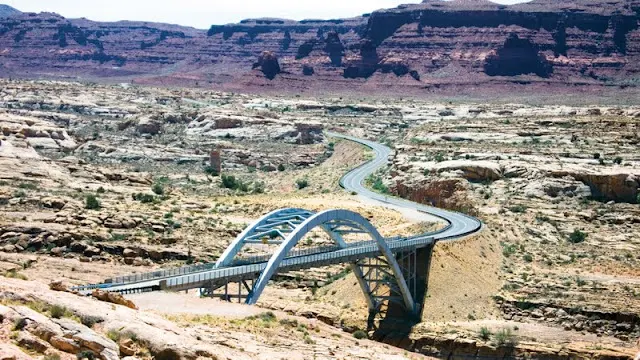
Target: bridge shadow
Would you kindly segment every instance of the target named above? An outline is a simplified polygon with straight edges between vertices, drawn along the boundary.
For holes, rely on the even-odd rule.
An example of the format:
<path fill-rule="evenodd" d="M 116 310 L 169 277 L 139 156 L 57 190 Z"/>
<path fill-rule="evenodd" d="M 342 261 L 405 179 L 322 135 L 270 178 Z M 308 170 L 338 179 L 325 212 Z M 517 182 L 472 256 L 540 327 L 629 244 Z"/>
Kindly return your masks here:
<path fill-rule="evenodd" d="M 384 315 L 377 312 L 372 312 L 369 314 L 368 325 L 369 331 L 373 332 L 372 339 L 378 341 L 386 343 L 393 346 L 401 347 L 410 343 L 409 336 L 414 326 L 421 322 L 424 301 L 428 288 L 428 283 L 430 268 L 434 245 L 416 250 L 417 251 L 415 264 L 411 264 L 407 268 L 413 267 L 416 278 L 415 282 L 416 286 L 411 292 L 416 303 L 417 309 L 415 312 L 408 311 L 403 304 L 396 302 L 389 302 Z M 401 294 L 391 294 L 399 297 Z M 400 261 L 400 255 L 398 255 L 398 261 Z M 405 274 L 406 278 L 411 274 Z"/>

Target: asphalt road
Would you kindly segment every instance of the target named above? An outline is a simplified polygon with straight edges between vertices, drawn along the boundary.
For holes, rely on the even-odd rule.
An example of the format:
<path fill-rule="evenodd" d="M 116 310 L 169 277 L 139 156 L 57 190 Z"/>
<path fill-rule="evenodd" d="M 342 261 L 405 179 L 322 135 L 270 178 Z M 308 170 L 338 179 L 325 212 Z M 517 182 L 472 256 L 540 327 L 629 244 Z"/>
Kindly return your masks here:
<path fill-rule="evenodd" d="M 475 218 L 459 213 L 412 202 L 404 199 L 378 193 L 370 190 L 363 185 L 368 176 L 374 173 L 379 169 L 387 166 L 392 150 L 387 146 L 371 141 L 336 133 L 329 132 L 327 135 L 348 140 L 359 143 L 370 148 L 374 151 L 375 155 L 373 159 L 348 173 L 341 180 L 341 184 L 347 191 L 351 191 L 365 197 L 379 202 L 426 213 L 444 220 L 449 225 L 442 230 L 424 235 L 433 236 L 437 241 L 450 240 L 455 240 L 472 234 L 481 230 L 483 225 L 481 221 Z"/>

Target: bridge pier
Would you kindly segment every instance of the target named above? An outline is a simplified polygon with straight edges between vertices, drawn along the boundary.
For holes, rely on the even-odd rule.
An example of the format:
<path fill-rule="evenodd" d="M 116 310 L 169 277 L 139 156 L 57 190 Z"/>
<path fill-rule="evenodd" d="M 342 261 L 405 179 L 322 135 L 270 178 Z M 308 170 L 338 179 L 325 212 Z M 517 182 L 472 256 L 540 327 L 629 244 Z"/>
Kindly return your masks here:
<path fill-rule="evenodd" d="M 424 308 L 424 302 L 428 288 L 429 273 L 434 245 L 407 252 L 397 254 L 396 258 L 402 270 L 413 297 L 416 303 L 416 309 L 408 309 L 397 302 L 389 300 L 386 312 L 378 314 L 370 313 L 369 320 L 369 330 L 374 332 L 373 338 L 379 340 L 406 339 L 406 336 L 410 333 L 413 326 L 420 322 Z M 398 292 L 392 289 L 393 296 L 399 296 Z M 380 319 L 376 325 L 371 320 L 376 318 Z"/>

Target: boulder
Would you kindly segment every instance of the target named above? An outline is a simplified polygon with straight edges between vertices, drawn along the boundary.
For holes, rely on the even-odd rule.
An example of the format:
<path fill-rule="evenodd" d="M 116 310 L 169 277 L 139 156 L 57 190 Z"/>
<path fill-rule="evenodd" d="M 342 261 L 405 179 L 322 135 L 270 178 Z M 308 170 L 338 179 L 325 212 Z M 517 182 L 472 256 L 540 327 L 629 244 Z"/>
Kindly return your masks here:
<path fill-rule="evenodd" d="M 139 119 L 136 128 L 136 132 L 140 134 L 156 135 L 163 131 L 164 126 L 163 122 L 154 118 L 150 117 L 144 117 Z"/>
<path fill-rule="evenodd" d="M 128 307 L 132 309 L 137 309 L 137 307 L 132 301 L 125 298 L 120 294 L 107 292 L 107 291 L 97 289 L 92 292 L 91 296 L 99 300 L 116 304 L 121 305 Z"/>
<path fill-rule="evenodd" d="M 60 280 L 58 281 L 54 281 L 49 284 L 49 288 L 52 290 L 56 291 L 67 292 L 68 290 L 67 286 L 66 286 L 62 283 L 64 282 Z"/>

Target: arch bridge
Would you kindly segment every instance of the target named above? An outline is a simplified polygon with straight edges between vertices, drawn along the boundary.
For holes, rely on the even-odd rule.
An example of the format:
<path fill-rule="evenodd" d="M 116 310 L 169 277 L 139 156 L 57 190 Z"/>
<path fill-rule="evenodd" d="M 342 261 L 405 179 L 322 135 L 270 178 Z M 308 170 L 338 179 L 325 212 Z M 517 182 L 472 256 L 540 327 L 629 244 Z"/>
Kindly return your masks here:
<path fill-rule="evenodd" d="M 403 317 L 419 317 L 427 285 L 428 271 L 435 237 L 426 235 L 404 238 L 384 238 L 374 226 L 360 214 L 347 210 L 330 210 L 316 213 L 305 209 L 287 208 L 274 211 L 264 216 L 245 229 L 227 248 L 216 263 L 192 266 L 108 279 L 104 283 L 75 288 L 86 293 L 98 287 L 111 292 L 132 293 L 163 290 L 176 291 L 199 289 L 202 295 L 255 304 L 270 281 L 276 274 L 338 264 L 347 264 L 356 278 L 368 305 L 371 321 L 393 313 Z M 316 230 L 324 232 L 331 241 L 330 245 L 318 246 L 298 249 L 296 245 Z M 266 246 L 278 246 L 272 254 L 252 257 L 242 257 L 242 251 L 252 247 L 264 248 Z M 365 240 L 348 242 L 345 238 L 354 234 Z"/>

